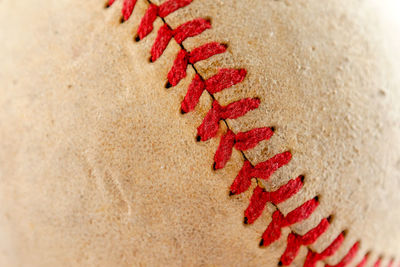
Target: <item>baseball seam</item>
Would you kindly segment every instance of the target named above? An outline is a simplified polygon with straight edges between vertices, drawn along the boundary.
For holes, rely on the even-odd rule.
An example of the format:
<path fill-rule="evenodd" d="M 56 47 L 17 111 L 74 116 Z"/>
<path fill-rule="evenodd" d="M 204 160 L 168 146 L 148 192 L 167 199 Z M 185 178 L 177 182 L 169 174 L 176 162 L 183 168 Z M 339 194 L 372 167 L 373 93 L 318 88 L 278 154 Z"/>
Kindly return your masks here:
<path fill-rule="evenodd" d="M 261 215 L 267 203 L 271 203 L 276 210 L 272 215 L 272 220 L 263 234 L 259 246 L 267 246 L 281 238 L 281 228 L 288 227 L 291 231 L 287 238 L 287 245 L 285 251 L 281 256 L 279 265 L 290 265 L 297 255 L 301 246 L 305 246 L 308 252 L 303 266 L 313 266 L 331 256 L 339 249 L 345 239 L 345 231 L 339 234 L 326 249 L 319 253 L 311 250 L 310 246 L 330 227 L 332 217 L 322 219 L 318 225 L 302 236 L 294 232 L 290 226 L 306 219 L 315 211 L 319 204 L 317 197 L 307 201 L 284 216 L 276 205 L 298 193 L 304 184 L 304 175 L 291 180 L 274 192 L 267 192 L 265 188 L 260 186 L 259 179 L 268 180 L 275 171 L 290 162 L 292 155 L 289 151 L 278 154 L 267 160 L 254 166 L 243 152 L 257 146 L 259 142 L 270 139 L 274 133 L 274 127 L 265 127 L 235 134 L 228 125 L 227 119 L 235 119 L 258 107 L 260 103 L 259 98 L 245 98 L 222 107 L 213 95 L 243 81 L 247 73 L 245 69 L 220 69 L 217 74 L 206 80 L 198 72 L 194 64 L 218 54 L 226 52 L 227 45 L 216 42 L 207 43 L 188 52 L 182 44 L 186 39 L 200 34 L 211 27 L 211 22 L 206 19 L 200 18 L 189 21 L 174 29 L 167 24 L 164 18 L 170 14 L 190 4 L 193 0 L 168 0 L 159 6 L 153 4 L 150 0 L 146 0 L 149 6 L 141 20 L 135 40 L 139 41 L 146 37 L 153 29 L 153 22 L 160 17 L 164 24 L 160 28 L 151 50 L 150 62 L 154 62 L 162 55 L 172 38 L 180 45 L 181 49 L 178 53 L 171 69 L 168 73 L 166 88 L 176 86 L 186 75 L 186 71 L 189 65 L 194 69 L 195 74 L 188 88 L 186 95 L 181 104 L 181 113 L 184 114 L 194 110 L 203 92 L 207 91 L 213 101 L 212 106 L 197 129 L 197 141 L 204 141 L 216 137 L 221 120 L 226 126 L 227 131 L 221 138 L 220 143 L 214 156 L 213 170 L 223 169 L 231 157 L 233 148 L 239 151 L 243 155 L 244 163 L 230 188 L 230 195 L 240 194 L 250 189 L 252 177 L 256 179 L 257 185 L 253 192 L 248 208 L 244 211 L 244 224 L 251 224 Z M 337 265 L 324 265 L 332 267 L 346 266 L 354 259 L 360 247 L 359 240 L 349 250 Z M 129 19 L 138 0 L 123 0 L 121 23 Z M 364 266 L 367 262 L 369 254 L 368 252 L 357 266 Z M 375 262 L 374 266 L 380 266 L 382 256 Z M 116 0 L 109 0 L 105 7 L 111 6 Z"/>

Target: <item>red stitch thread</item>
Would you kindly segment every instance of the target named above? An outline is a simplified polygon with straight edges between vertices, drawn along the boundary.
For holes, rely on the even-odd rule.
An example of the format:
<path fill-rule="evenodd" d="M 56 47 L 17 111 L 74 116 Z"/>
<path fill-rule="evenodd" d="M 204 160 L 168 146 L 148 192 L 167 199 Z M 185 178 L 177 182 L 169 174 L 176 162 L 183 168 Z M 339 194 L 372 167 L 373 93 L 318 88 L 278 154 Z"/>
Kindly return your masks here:
<path fill-rule="evenodd" d="M 152 47 L 151 52 L 151 59 L 153 62 L 157 60 L 163 53 L 171 39 L 172 39 L 173 33 L 172 31 L 167 24 L 164 24 L 158 31 L 156 39 Z"/>
<path fill-rule="evenodd" d="M 304 265 L 304 267 L 312 267 L 316 266 L 317 262 L 321 261 L 331 256 L 339 249 L 342 244 L 344 240 L 344 236 L 342 232 L 324 251 L 320 253 L 309 251 L 306 258 Z"/>
<path fill-rule="evenodd" d="M 137 33 L 140 39 L 142 39 L 148 35 L 153 29 L 153 24 L 157 17 L 158 10 L 158 6 L 155 5 L 151 3 L 145 14 L 141 20 Z"/>
<path fill-rule="evenodd" d="M 242 151 L 248 150 L 253 148 L 260 142 L 264 140 L 269 140 L 272 136 L 274 133 L 274 129 L 269 127 L 263 127 L 261 128 L 256 128 L 246 132 L 241 132 L 236 135 L 235 141 L 235 148 Z"/>
<path fill-rule="evenodd" d="M 320 223 L 316 227 L 312 229 L 302 236 L 294 233 L 290 233 L 287 239 L 287 246 L 285 251 L 281 257 L 280 262 L 284 265 L 290 265 L 298 254 L 301 246 L 305 246 L 313 244 L 329 227 L 329 223 L 328 219 L 322 219 Z"/>
<path fill-rule="evenodd" d="M 357 253 L 359 249 L 359 242 L 356 242 L 350 249 L 348 252 L 342 259 L 338 264 L 334 265 L 329 265 L 327 264 L 324 266 L 329 267 L 342 267 L 346 266 L 353 260 Z"/>
<path fill-rule="evenodd" d="M 204 82 L 198 74 L 196 74 L 193 79 L 190 85 L 189 86 L 187 93 L 184 99 L 181 104 L 181 107 L 182 113 L 186 113 L 191 111 L 194 109 L 198 102 L 200 97 L 204 90 L 205 86 Z"/>
<path fill-rule="evenodd" d="M 306 219 L 315 211 L 319 204 L 317 196 L 316 198 L 310 200 L 304 203 L 300 206 L 290 212 L 285 216 L 278 210 L 275 211 L 272 216 L 272 220 L 267 228 L 263 234 L 260 242 L 260 246 L 267 246 L 271 244 L 279 239 L 281 235 L 281 228 L 289 226 Z"/>
<path fill-rule="evenodd" d="M 304 177 L 300 176 L 295 179 L 290 180 L 287 184 L 282 186 L 277 190 L 272 192 L 268 192 L 264 189 L 259 186 L 255 188 L 248 207 L 247 208 L 244 213 L 244 224 L 252 224 L 262 213 L 265 207 L 267 202 L 270 202 L 276 205 L 288 199 L 295 194 L 302 188 L 303 184 L 303 178 Z"/>
<path fill-rule="evenodd" d="M 246 70 L 242 69 L 220 69 L 217 74 L 207 80 L 206 81 L 206 90 L 212 94 L 219 92 L 234 85 L 243 81 L 247 73 Z"/>
<path fill-rule="evenodd" d="M 220 69 L 218 73 L 210 78 L 204 82 L 200 76 L 196 75 L 188 89 L 187 93 L 181 105 L 182 111 L 186 113 L 193 110 L 197 104 L 202 93 L 205 89 L 211 94 L 224 89 L 243 80 L 245 75 L 246 75 L 245 70 L 227 69 Z M 218 85 L 219 82 L 222 85 Z"/>
<path fill-rule="evenodd" d="M 375 263 L 374 262 L 374 267 L 380 267 L 381 265 L 381 263 L 382 259 L 380 258 L 379 257 Z"/>
<path fill-rule="evenodd" d="M 198 18 L 180 25 L 179 27 L 175 29 L 173 34 L 176 42 L 180 45 L 186 38 L 195 36 L 201 33 L 205 30 L 211 28 L 211 23 L 208 21 L 202 18 Z"/>
<path fill-rule="evenodd" d="M 191 0 L 169 0 L 160 5 L 159 10 L 159 15 L 162 19 L 163 18 L 167 16 L 177 10 L 188 5 L 193 1 Z"/>
<path fill-rule="evenodd" d="M 235 194 L 239 194 L 245 191 L 250 187 L 251 183 L 251 178 L 259 178 L 264 180 L 268 180 L 271 175 L 279 168 L 289 163 L 292 156 L 290 152 L 285 152 L 278 154 L 269 159 L 265 161 L 260 163 L 253 167 L 249 161 L 245 160 L 242 168 L 239 173 L 236 177 L 230 189 L 230 193 L 231 195 Z"/>
<path fill-rule="evenodd" d="M 226 50 L 226 46 L 223 45 L 217 42 L 211 42 L 196 48 L 191 51 L 190 54 L 189 62 L 192 64 L 209 58 L 214 55 L 224 53 Z"/>
<path fill-rule="evenodd" d="M 123 19 L 125 21 L 129 19 L 131 15 L 136 4 L 136 1 L 138 0 L 124 0 L 123 5 L 122 11 Z M 114 0 L 113 1 L 114 3 Z"/>
<path fill-rule="evenodd" d="M 186 76 L 186 71 L 188 63 L 188 57 L 192 64 L 200 60 L 206 59 L 218 53 L 222 53 L 223 52 L 220 47 L 220 44 L 214 45 L 214 43 L 211 43 L 195 49 L 188 55 L 186 51 L 182 49 L 178 54 L 176 60 L 175 58 L 174 64 L 168 74 L 168 78 L 170 85 L 174 86 L 178 84 L 180 80 Z M 236 80 L 235 77 L 231 77 L 233 84 Z M 223 77 L 218 77 L 221 79 L 220 83 L 224 82 Z M 226 47 L 221 46 L 224 48 Z"/>
<path fill-rule="evenodd" d="M 188 62 L 188 55 L 186 51 L 182 49 L 183 50 L 180 50 L 177 56 L 171 69 L 168 74 L 168 82 L 173 86 L 177 85 L 181 79 L 183 79 L 186 75 L 186 70 Z"/>
<path fill-rule="evenodd" d="M 199 139 L 205 141 L 215 136 L 219 128 L 219 121 L 222 119 L 235 119 L 244 115 L 248 112 L 258 107 L 260 103 L 260 100 L 256 98 L 245 98 L 227 105 L 228 106 L 221 106 L 215 99 L 212 105 L 212 107 L 203 120 L 202 124 L 197 129 Z"/>
<path fill-rule="evenodd" d="M 259 142 L 263 140 L 267 140 L 272 137 L 273 133 L 272 129 L 267 127 L 262 128 L 258 128 L 251 130 L 247 132 L 241 132 L 236 135 L 230 130 L 222 137 L 218 148 L 214 157 L 214 168 L 215 170 L 223 168 L 231 156 L 233 147 L 241 151 L 244 151 L 255 147 Z"/>
<path fill-rule="evenodd" d="M 235 134 L 230 130 L 228 130 L 226 134 L 221 137 L 221 140 L 218 148 L 215 154 L 214 159 L 214 164 L 213 166 L 214 170 L 220 169 L 224 167 L 228 160 L 230 159 L 235 140 Z"/>
<path fill-rule="evenodd" d="M 360 263 L 357 264 L 357 267 L 363 267 L 365 266 L 367 262 L 369 257 L 369 253 L 367 253 L 360 262 Z"/>

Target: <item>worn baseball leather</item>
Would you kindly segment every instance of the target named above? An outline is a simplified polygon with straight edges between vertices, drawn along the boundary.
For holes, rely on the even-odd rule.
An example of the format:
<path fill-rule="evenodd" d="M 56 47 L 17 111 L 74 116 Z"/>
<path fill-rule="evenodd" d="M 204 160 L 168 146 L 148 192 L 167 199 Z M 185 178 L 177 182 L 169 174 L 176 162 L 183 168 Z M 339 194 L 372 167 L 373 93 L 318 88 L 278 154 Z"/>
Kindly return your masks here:
<path fill-rule="evenodd" d="M 293 157 L 290 163 L 276 171 L 263 186 L 268 190 L 275 190 L 300 174 L 305 176 L 304 188 L 277 207 L 284 215 L 318 194 L 320 204 L 310 218 L 285 229 L 280 240 L 265 248 L 257 246 L 276 208 L 269 203 L 261 216 L 253 225 L 243 225 L 243 216 L 256 182 L 246 192 L 236 196 L 229 196 L 229 188 L 243 164 L 243 155 L 236 150 L 224 169 L 214 171 L 212 166 L 219 139 L 196 142 L 197 128 L 210 108 L 213 99 L 204 92 L 195 110 L 186 114 L 180 114 L 181 102 L 195 73 L 189 65 L 186 77 L 176 86 L 166 89 L 167 75 L 181 46 L 172 40 L 157 62 L 149 62 L 151 48 L 163 20 L 157 18 L 152 32 L 140 42 L 134 42 L 136 30 L 149 4 L 146 0 L 138 0 L 130 19 L 120 24 L 122 1 L 117 1 L 107 9 L 102 1 L 2 0 L 0 7 L 0 266 L 276 266 L 286 246 L 288 232 L 303 234 L 317 225 L 321 219 L 332 215 L 331 227 L 309 249 L 321 253 L 342 231 L 346 231 L 345 241 L 336 254 L 324 261 L 328 264 L 337 264 L 356 241 L 360 241 L 360 250 L 351 263 L 355 266 L 369 251 L 368 264 L 372 266 L 381 256 L 384 267 L 393 259 L 397 265 L 400 261 L 400 26 L 392 1 L 356 0 L 346 1 L 198 0 L 166 17 L 165 21 L 173 28 L 198 17 L 209 18 L 213 27 L 183 42 L 183 47 L 189 51 L 211 40 L 227 44 L 228 51 L 195 64 L 197 71 L 206 79 L 222 68 L 243 68 L 248 71 L 244 81 L 216 94 L 215 98 L 223 105 L 248 97 L 258 97 L 261 101 L 259 108 L 227 123 L 234 132 L 247 131 L 257 127 L 275 127 L 275 135 L 244 154 L 254 165 L 284 151 L 290 151 Z M 301 267 L 308 250 L 303 246 L 292 265 Z M 226 132 L 226 126 L 221 123 L 218 138 Z"/>

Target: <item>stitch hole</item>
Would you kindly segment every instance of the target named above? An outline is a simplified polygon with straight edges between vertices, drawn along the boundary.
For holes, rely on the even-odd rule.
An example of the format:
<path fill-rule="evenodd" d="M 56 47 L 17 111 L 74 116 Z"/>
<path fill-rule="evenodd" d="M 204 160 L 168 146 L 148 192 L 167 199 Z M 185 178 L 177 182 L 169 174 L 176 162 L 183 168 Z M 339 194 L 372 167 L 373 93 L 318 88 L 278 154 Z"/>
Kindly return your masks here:
<path fill-rule="evenodd" d="M 318 195 L 314 197 L 314 200 L 318 202 L 320 202 L 320 197 L 321 199 L 320 195 Z"/>
<path fill-rule="evenodd" d="M 279 261 L 278 264 L 278 266 L 283 266 L 283 265 L 282 261 Z"/>
<path fill-rule="evenodd" d="M 153 61 L 151 56 L 150 56 L 148 61 L 150 62 L 148 63 L 153 63 L 155 61 Z"/>
<path fill-rule="evenodd" d="M 304 184 L 305 178 L 305 176 L 304 175 L 300 175 L 300 179 L 303 184 Z"/>
<path fill-rule="evenodd" d="M 245 216 L 243 222 L 246 226 L 248 223 L 248 218 L 246 217 Z"/>
<path fill-rule="evenodd" d="M 211 17 L 205 17 L 205 20 L 211 24 L 212 22 Z"/>
<path fill-rule="evenodd" d="M 126 21 L 125 20 L 122 16 L 120 19 L 120 24 L 122 24 Z"/>
<path fill-rule="evenodd" d="M 166 84 L 165 83 L 165 88 L 168 89 L 171 87 L 172 87 L 172 86 L 168 80 Z"/>
<path fill-rule="evenodd" d="M 182 115 L 186 114 L 186 113 L 181 107 L 180 112 Z"/>
<path fill-rule="evenodd" d="M 334 218 L 334 215 L 331 215 L 327 217 L 327 220 L 329 224 L 331 224 Z"/>
<path fill-rule="evenodd" d="M 214 162 L 212 168 L 215 172 L 216 170 L 216 162 Z"/>
<path fill-rule="evenodd" d="M 273 126 L 269 128 L 272 130 L 270 131 L 275 132 L 275 127 Z"/>
<path fill-rule="evenodd" d="M 135 43 L 136 42 L 139 42 L 140 40 L 140 38 L 137 34 L 134 38 Z"/>
<path fill-rule="evenodd" d="M 105 10 L 106 9 L 110 7 L 109 2 L 108 0 L 104 5 Z"/>
<path fill-rule="evenodd" d="M 197 135 L 196 137 L 196 141 L 199 142 L 201 141 L 201 136 Z"/>
<path fill-rule="evenodd" d="M 347 230 L 349 229 L 344 229 L 346 230 L 343 230 L 341 234 L 344 236 L 342 237 L 346 237 L 347 236 L 349 231 Z"/>

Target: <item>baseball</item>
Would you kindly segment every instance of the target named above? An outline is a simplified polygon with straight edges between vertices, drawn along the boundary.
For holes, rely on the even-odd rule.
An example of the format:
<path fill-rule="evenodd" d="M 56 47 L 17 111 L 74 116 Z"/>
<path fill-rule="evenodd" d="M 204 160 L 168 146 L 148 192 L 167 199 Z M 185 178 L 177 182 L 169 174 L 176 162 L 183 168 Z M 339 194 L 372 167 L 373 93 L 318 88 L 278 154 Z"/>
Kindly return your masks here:
<path fill-rule="evenodd" d="M 31 266 L 316 266 L 400 266 L 400 4 L 394 0 L 123 0 L 0 0 L 0 267 Z"/>

